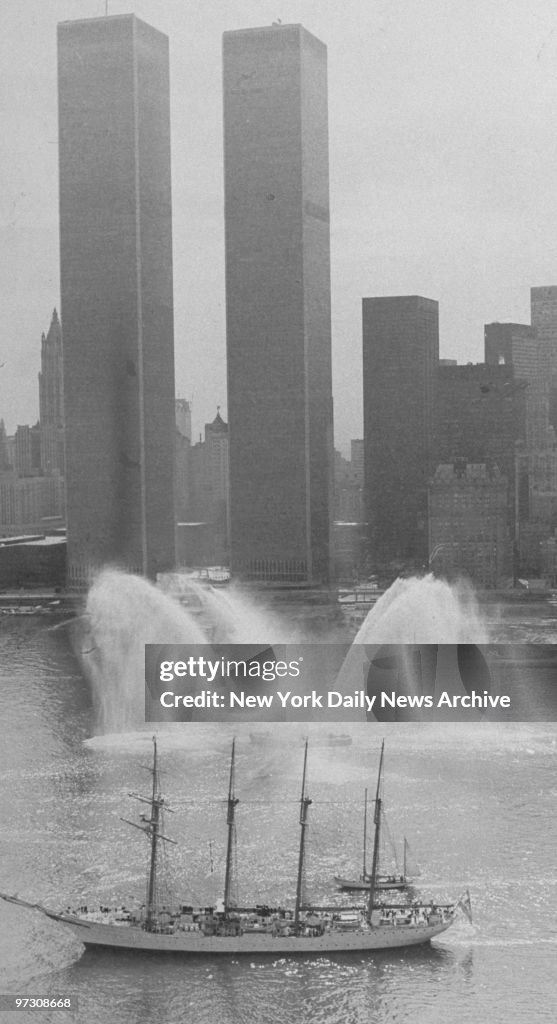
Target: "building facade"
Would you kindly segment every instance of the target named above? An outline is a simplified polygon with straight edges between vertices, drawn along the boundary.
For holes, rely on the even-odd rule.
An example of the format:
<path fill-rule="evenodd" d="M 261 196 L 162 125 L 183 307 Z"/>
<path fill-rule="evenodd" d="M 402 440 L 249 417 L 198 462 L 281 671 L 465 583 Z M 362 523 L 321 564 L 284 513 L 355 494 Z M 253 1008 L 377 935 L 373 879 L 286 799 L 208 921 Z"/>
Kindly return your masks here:
<path fill-rule="evenodd" d="M 403 563 L 414 568 L 426 565 L 428 549 L 427 516 L 427 488 L 434 461 L 435 400 L 439 350 L 438 302 L 417 296 L 367 298 L 363 298 L 364 479 L 366 519 L 368 523 L 369 557 L 373 564 Z"/>
<path fill-rule="evenodd" d="M 536 330 L 538 338 L 545 343 L 549 351 L 552 373 L 557 373 L 557 286 L 540 286 L 531 288 L 531 326 Z"/>
<path fill-rule="evenodd" d="M 534 326 L 512 323 L 490 323 L 484 327 L 485 353 L 485 363 L 491 367 L 500 366 L 512 370 L 516 380 L 526 383 L 526 443 L 529 448 L 538 448 L 546 446 L 549 423 L 550 399 L 550 378 L 549 351 L 546 341 L 538 337 L 538 331 Z"/>
<path fill-rule="evenodd" d="M 557 431 L 557 286 L 531 287 L 531 322 L 544 349 L 549 371 L 546 383 L 548 394 L 548 417 L 550 425 Z"/>
<path fill-rule="evenodd" d="M 62 477 L 57 475 L 20 477 L 12 473 L 0 474 L 0 535 L 7 535 L 45 528 L 45 520 L 56 520 L 58 525 L 63 526 L 64 502 L 64 482 Z"/>
<path fill-rule="evenodd" d="M 41 468 L 40 425 L 38 423 L 32 426 L 28 425 L 18 425 L 14 437 L 14 468 L 17 475 L 21 477 L 28 477 L 41 475 Z"/>
<path fill-rule="evenodd" d="M 212 422 L 205 424 L 204 440 L 200 439 L 191 449 L 189 487 L 188 517 L 190 521 L 204 526 L 203 554 L 198 556 L 195 565 L 218 564 L 228 564 L 230 556 L 229 456 L 229 428 L 217 409 L 217 414 Z"/>
<path fill-rule="evenodd" d="M 174 463 L 175 437 L 168 39 L 131 14 L 63 23 L 58 28 L 61 285 L 64 363 L 69 584 L 83 585 L 98 566 L 109 562 L 151 577 L 174 566 Z"/>
<path fill-rule="evenodd" d="M 513 546 L 507 520 L 507 481 L 496 465 L 489 463 L 473 464 L 459 458 L 454 464 L 439 464 L 429 488 L 430 565 L 432 571 L 449 579 L 464 577 L 470 580 L 477 586 L 486 589 L 511 585 Z"/>
<path fill-rule="evenodd" d="M 231 562 L 233 571 L 248 578 L 299 583 L 327 581 L 330 572 L 333 471 L 333 426 L 331 364 L 327 71 L 326 47 L 299 25 L 282 25 L 223 34 L 228 407 L 230 435 Z"/>
<path fill-rule="evenodd" d="M 10 459 L 8 438 L 6 432 L 4 420 L 0 418 L 0 474 L 4 473 L 8 473 L 14 469 Z"/>
<path fill-rule="evenodd" d="M 176 427 L 181 435 L 191 442 L 192 438 L 191 417 L 191 412 L 190 403 L 186 400 L 182 398 L 177 398 L 175 402 Z"/>
<path fill-rule="evenodd" d="M 496 361 L 492 364 L 440 365 L 438 372 L 436 450 L 437 463 L 454 463 L 458 458 L 472 464 L 492 463 L 498 467 L 507 482 L 507 514 L 509 530 L 515 541 L 517 554 L 519 542 L 519 525 L 526 512 L 517 466 L 517 446 L 526 443 L 528 387 L 525 380 L 515 378 L 515 368 L 511 361 L 503 363 Z"/>

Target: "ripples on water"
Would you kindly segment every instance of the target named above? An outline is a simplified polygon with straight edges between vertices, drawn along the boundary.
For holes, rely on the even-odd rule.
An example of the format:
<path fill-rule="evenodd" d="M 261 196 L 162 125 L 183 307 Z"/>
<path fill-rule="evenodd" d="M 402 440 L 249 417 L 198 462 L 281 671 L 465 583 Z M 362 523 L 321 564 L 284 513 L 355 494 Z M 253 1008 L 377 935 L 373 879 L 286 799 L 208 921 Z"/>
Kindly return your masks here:
<path fill-rule="evenodd" d="M 353 746 L 333 749 L 315 745 L 310 750 L 311 827 L 308 854 L 308 887 L 315 899 L 330 896 L 332 875 L 338 868 L 360 870 L 362 787 L 374 784 L 380 736 L 387 738 L 386 795 L 391 829 L 397 838 L 406 833 L 422 868 L 420 886 L 435 897 L 456 897 L 466 885 L 471 888 L 475 918 L 473 927 L 462 920 L 429 949 L 313 960 L 208 960 L 87 952 L 64 930 L 39 915 L 0 903 L 0 988 L 5 991 L 78 994 L 83 1024 L 141 1022 L 222 1024 L 407 1024 L 498 1024 L 554 1021 L 556 944 L 556 726 L 532 725 L 352 725 Z M 4 622 L 0 641 L 0 737 L 2 756 L 0 888 L 53 906 L 144 897 L 146 848 L 118 818 L 134 814 L 127 793 L 144 789 L 149 778 L 140 768 L 151 756 L 148 734 L 88 739 L 92 731 L 92 698 L 61 632 L 48 632 L 40 619 Z M 263 901 L 294 896 L 302 733 L 323 737 L 327 727 L 274 726 L 270 742 L 261 747 L 249 743 L 248 727 L 235 726 L 238 743 L 238 895 L 255 895 Z M 224 814 L 231 726 L 188 725 L 164 731 L 160 740 L 165 790 L 176 811 L 166 828 L 179 842 L 171 868 L 176 884 L 194 900 L 211 900 L 221 888 L 224 853 Z M 554 620 L 529 625 L 526 618 L 517 624 L 523 640 L 540 630 L 546 643 L 557 635 Z M 40 1020 L 61 1019 L 46 1012 Z"/>

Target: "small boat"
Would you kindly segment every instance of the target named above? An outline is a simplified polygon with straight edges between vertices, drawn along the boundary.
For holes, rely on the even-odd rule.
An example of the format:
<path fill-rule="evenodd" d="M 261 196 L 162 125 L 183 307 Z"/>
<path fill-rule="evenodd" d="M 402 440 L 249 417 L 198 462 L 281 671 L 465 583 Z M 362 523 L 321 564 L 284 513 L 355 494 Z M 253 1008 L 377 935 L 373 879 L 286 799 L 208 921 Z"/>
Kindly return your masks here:
<path fill-rule="evenodd" d="M 265 730 L 260 732 L 249 732 L 250 743 L 257 746 L 266 746 L 272 739 L 272 735 L 269 730 Z"/>
<path fill-rule="evenodd" d="M 367 836 L 368 832 L 367 821 L 368 791 L 366 787 L 364 800 L 363 837 L 363 857 L 362 872 L 358 878 L 335 875 L 334 879 L 337 886 L 344 890 L 361 891 L 369 890 L 371 885 L 371 874 L 367 869 L 366 859 L 367 849 Z M 407 859 L 408 845 L 406 837 L 404 837 L 403 872 L 399 874 L 395 872 L 385 873 L 377 872 L 375 879 L 375 890 L 407 890 L 411 885 L 407 870 Z M 380 811 L 380 817 L 376 824 L 376 831 L 380 836 L 383 823 L 381 819 L 383 812 L 383 802 L 381 798 L 383 759 L 381 757 L 377 787 L 377 791 L 375 803 L 376 809 L 379 801 Z"/>
<path fill-rule="evenodd" d="M 345 907 L 332 906 L 320 907 L 305 904 L 302 899 L 305 853 L 305 838 L 311 801 L 306 792 L 307 742 L 305 747 L 299 817 L 300 835 L 295 904 L 290 908 L 255 905 L 239 908 L 232 899 L 236 807 L 239 802 L 235 794 L 235 744 L 232 745 L 227 807 L 227 848 L 223 898 L 213 907 L 195 907 L 181 903 L 172 908 L 160 904 L 157 886 L 159 844 L 173 841 L 163 833 L 163 811 L 167 809 L 159 788 L 159 773 L 156 742 L 154 738 L 152 796 L 135 798 L 148 805 L 149 811 L 141 816 L 141 823 L 127 822 L 147 834 L 150 847 L 146 906 L 137 912 L 121 907 L 114 912 L 104 906 L 93 912 L 85 906 L 75 911 L 58 912 L 0 892 L 0 898 L 23 907 L 36 910 L 71 930 L 86 947 L 105 947 L 133 952 L 199 954 L 228 956 L 270 954 L 275 956 L 374 951 L 425 944 L 452 925 L 460 907 L 469 916 L 470 896 L 449 904 L 377 905 L 375 899 L 379 832 L 376 828 L 369 894 L 365 906 Z M 376 801 L 376 824 L 380 817 L 380 801 Z"/>
<path fill-rule="evenodd" d="M 222 567 L 210 567 L 208 570 L 208 582 L 213 586 L 223 586 L 228 585 L 231 581 L 231 574 L 229 569 Z"/>
<path fill-rule="evenodd" d="M 352 738 L 349 734 L 343 733 L 334 733 L 330 732 L 324 739 L 316 739 L 313 746 L 343 747 L 352 745 Z"/>

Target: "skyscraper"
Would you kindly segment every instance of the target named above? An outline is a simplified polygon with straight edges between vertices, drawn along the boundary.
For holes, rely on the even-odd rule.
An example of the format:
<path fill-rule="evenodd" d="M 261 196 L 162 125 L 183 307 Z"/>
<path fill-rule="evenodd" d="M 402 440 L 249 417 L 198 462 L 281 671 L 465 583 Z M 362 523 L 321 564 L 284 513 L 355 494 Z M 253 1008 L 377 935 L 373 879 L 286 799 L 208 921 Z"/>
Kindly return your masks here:
<path fill-rule="evenodd" d="M 230 497 L 232 569 L 248 578 L 318 583 L 329 578 L 333 455 L 332 425 L 327 88 L 327 48 L 300 25 L 282 25 L 223 34 L 228 403 L 230 434 Z"/>
<path fill-rule="evenodd" d="M 549 422 L 550 400 L 550 371 L 549 350 L 546 340 L 538 335 L 538 329 L 529 325 L 496 322 L 485 325 L 484 331 L 485 347 L 485 362 L 490 366 L 505 366 L 513 371 L 515 379 L 526 383 L 526 434 L 525 441 L 530 449 L 546 447 Z"/>
<path fill-rule="evenodd" d="M 63 23 L 58 26 L 59 84 L 61 289 L 64 332 L 64 365 L 69 582 L 83 583 L 95 567 L 108 562 L 151 576 L 174 565 L 173 467 L 174 463 L 174 392 L 168 39 L 131 14 Z"/>
<path fill-rule="evenodd" d="M 519 525 L 525 514 L 523 474 L 517 475 L 517 444 L 526 443 L 528 415 L 528 386 L 524 377 L 518 377 L 517 368 L 527 356 L 529 339 L 525 338 L 525 351 L 520 346 L 521 330 L 500 333 L 490 329 L 517 325 L 486 325 L 486 363 L 438 366 L 437 397 L 436 461 L 446 466 L 457 462 L 477 466 L 497 466 L 507 486 L 506 512 L 509 535 L 519 541 Z M 431 568 L 441 574 L 450 559 L 448 552 L 439 550 Z M 442 542 L 430 517 L 430 553 Z M 514 348 L 514 359 L 500 360 L 499 356 L 509 352 L 505 346 L 513 338 L 518 339 L 518 349 Z M 456 524 L 459 515 L 454 515 L 446 521 Z M 435 480 L 443 479 L 447 482 L 445 473 Z M 463 538 L 454 536 L 455 544 Z M 450 489 L 443 491 L 446 498 Z M 535 332 L 527 328 L 535 338 Z"/>
<path fill-rule="evenodd" d="M 512 578 L 512 564 L 513 546 L 508 524 L 508 482 L 497 465 L 489 461 L 485 463 L 468 463 L 466 459 L 458 459 L 449 464 L 440 463 L 429 486 L 430 548 L 434 555 L 431 568 L 439 575 L 452 579 L 469 578 L 477 587 L 490 588 L 506 585 Z"/>
<path fill-rule="evenodd" d="M 531 324 L 537 331 L 538 337 L 547 344 L 550 354 L 552 372 L 557 372 L 557 286 L 540 286 L 531 288 Z"/>
<path fill-rule="evenodd" d="M 436 406 L 436 462 L 448 464 L 460 458 L 471 464 L 496 463 L 511 483 L 514 478 L 515 445 L 526 440 L 526 398 L 528 389 L 523 379 L 517 377 L 516 368 L 510 361 L 507 365 L 486 363 L 442 366 L 438 368 Z M 509 508 L 511 513 L 512 493 Z"/>
<path fill-rule="evenodd" d="M 428 535 L 427 526 L 427 480 L 434 467 L 434 424 L 436 379 L 439 347 L 438 332 L 438 302 L 417 296 L 367 298 L 363 298 L 363 352 L 365 505 L 368 524 L 371 559 L 377 565 L 395 561 L 424 564 L 427 560 Z"/>
<path fill-rule="evenodd" d="M 536 330 L 546 367 L 544 374 L 544 380 L 547 397 L 547 417 L 551 426 L 557 431 L 557 286 L 531 287 L 531 319 L 532 327 Z M 536 442 L 538 447 L 547 444 L 547 439 L 543 437 Z"/>
<path fill-rule="evenodd" d="M 64 474 L 64 417 L 63 394 L 63 364 L 61 324 L 56 309 L 54 309 L 48 333 L 41 338 L 41 369 L 39 373 L 40 441 L 40 461 L 43 472 L 49 475 L 55 473 Z"/>

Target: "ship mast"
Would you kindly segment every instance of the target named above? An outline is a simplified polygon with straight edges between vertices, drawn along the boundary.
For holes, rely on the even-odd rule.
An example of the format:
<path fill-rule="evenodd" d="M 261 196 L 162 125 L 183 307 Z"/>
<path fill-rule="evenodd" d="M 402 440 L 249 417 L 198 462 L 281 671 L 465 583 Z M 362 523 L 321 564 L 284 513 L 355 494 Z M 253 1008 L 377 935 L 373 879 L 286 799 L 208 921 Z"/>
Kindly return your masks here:
<path fill-rule="evenodd" d="M 297 935 L 299 930 L 299 918 L 302 901 L 302 895 L 304 868 L 305 840 L 305 834 L 307 826 L 307 814 L 308 808 L 312 801 L 306 795 L 305 791 L 307 762 L 308 742 L 306 739 L 304 755 L 302 786 L 300 801 L 300 840 L 297 881 L 294 922 L 294 934 Z"/>
<path fill-rule="evenodd" d="M 152 775 L 151 818 L 150 825 L 151 851 L 147 895 L 147 930 L 150 932 L 156 905 L 156 886 L 157 852 L 160 820 L 161 800 L 159 790 L 159 780 L 156 738 L 153 738 L 154 749 Z"/>
<path fill-rule="evenodd" d="M 161 833 L 160 828 L 162 821 L 162 810 L 165 803 L 160 791 L 158 760 L 156 737 L 153 737 L 153 767 L 148 769 L 152 774 L 153 780 L 151 798 L 143 797 L 133 793 L 129 795 L 143 803 L 150 804 L 150 815 L 148 819 L 145 814 L 141 815 L 141 825 L 123 818 L 121 820 L 143 831 L 150 840 L 150 857 L 147 886 L 147 896 L 145 930 L 150 931 L 155 930 L 157 910 L 157 869 L 158 847 L 159 840 L 175 844 L 175 841 Z"/>
<path fill-rule="evenodd" d="M 371 872 L 370 877 L 370 887 L 367 911 L 367 919 L 370 923 L 374 904 L 379 854 L 381 822 L 381 811 L 382 801 L 381 794 L 384 748 L 384 741 L 383 739 L 381 749 L 375 802 L 374 817 L 374 823 L 375 827 L 373 851 Z"/>
<path fill-rule="evenodd" d="M 232 860 L 234 839 L 235 823 L 235 808 L 239 801 L 235 796 L 234 785 L 235 763 L 235 740 L 233 740 L 232 747 L 229 781 L 227 818 L 228 834 L 224 893 L 224 915 L 228 913 L 231 903 L 232 873 Z"/>
<path fill-rule="evenodd" d="M 366 879 L 366 863 L 367 841 L 367 804 L 368 788 L 365 789 L 364 808 L 363 839 L 363 870 L 362 877 L 365 882 Z"/>

